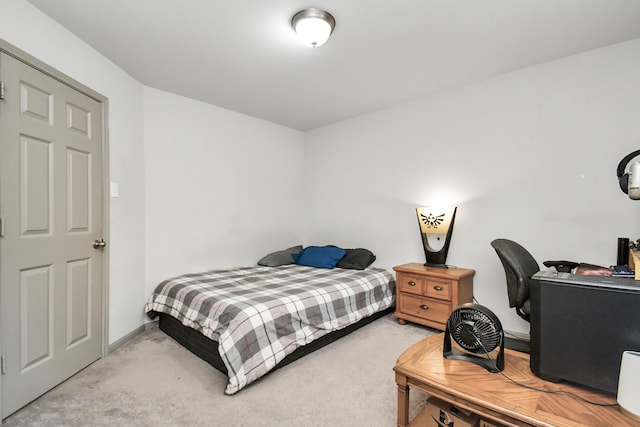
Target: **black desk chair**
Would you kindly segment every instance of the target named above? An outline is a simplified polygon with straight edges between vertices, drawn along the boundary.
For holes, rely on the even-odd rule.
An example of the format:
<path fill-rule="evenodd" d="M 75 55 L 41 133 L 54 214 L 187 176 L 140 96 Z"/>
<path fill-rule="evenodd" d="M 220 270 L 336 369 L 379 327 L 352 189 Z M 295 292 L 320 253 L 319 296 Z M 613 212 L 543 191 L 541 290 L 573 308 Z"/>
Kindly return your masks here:
<path fill-rule="evenodd" d="M 538 263 L 528 251 L 516 242 L 506 239 L 496 239 L 491 242 L 491 245 L 495 250 L 504 268 L 506 279 L 509 303 L 509 307 L 515 307 L 517 314 L 526 321 L 530 322 L 530 309 L 529 292 L 531 277 L 540 270 Z"/>
<path fill-rule="evenodd" d="M 517 314 L 522 318 L 528 322 L 530 321 L 530 295 L 529 290 L 533 275 L 540 270 L 538 263 L 528 251 L 516 242 L 506 239 L 496 239 L 490 243 L 495 250 L 504 268 L 506 279 L 509 303 L 509 307 L 515 307 Z M 553 267 L 560 272 L 570 272 L 575 268 L 581 264 L 569 261 L 545 261 L 544 265 L 548 267 Z M 505 347 L 524 352 L 529 352 L 529 342 L 517 338 L 505 337 Z"/>
<path fill-rule="evenodd" d="M 509 303 L 509 307 L 515 307 L 518 315 L 526 321 L 530 321 L 530 311 L 529 290 L 532 276 L 540 270 L 539 265 L 533 257 L 524 247 L 513 241 L 506 239 L 496 239 L 490 243 L 495 250 L 505 270 Z M 553 267 L 559 272 L 569 272 L 580 265 L 588 265 L 569 261 L 545 261 L 543 264 L 548 267 Z"/>

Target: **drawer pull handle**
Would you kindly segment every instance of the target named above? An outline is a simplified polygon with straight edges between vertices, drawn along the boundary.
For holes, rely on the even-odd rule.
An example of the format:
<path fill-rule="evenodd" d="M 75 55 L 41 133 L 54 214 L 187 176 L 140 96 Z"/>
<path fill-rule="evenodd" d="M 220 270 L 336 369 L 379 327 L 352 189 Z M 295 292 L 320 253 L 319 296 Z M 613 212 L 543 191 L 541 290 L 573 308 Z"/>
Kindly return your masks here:
<path fill-rule="evenodd" d="M 409 281 L 408 284 L 410 286 L 416 286 L 416 283 L 413 281 Z"/>
<path fill-rule="evenodd" d="M 420 308 L 424 310 L 428 310 L 430 308 L 425 304 L 421 305 L 420 304 Z"/>
<path fill-rule="evenodd" d="M 444 289 L 441 286 L 437 285 L 433 287 L 436 291 L 441 291 Z"/>

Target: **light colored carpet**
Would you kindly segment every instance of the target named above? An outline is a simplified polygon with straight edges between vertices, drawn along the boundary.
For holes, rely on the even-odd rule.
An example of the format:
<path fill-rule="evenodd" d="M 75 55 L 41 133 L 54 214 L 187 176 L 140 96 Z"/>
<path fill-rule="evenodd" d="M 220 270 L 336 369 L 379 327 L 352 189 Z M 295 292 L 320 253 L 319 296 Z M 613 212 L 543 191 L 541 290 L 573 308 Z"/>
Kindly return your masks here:
<path fill-rule="evenodd" d="M 224 396 L 225 376 L 186 350 L 155 327 L 137 336 L 105 358 L 100 360 L 3 421 L 4 426 L 277 426 L 382 426 L 387 427 L 396 425 L 397 405 L 397 390 L 392 368 L 400 354 L 412 344 L 436 331 L 416 325 L 399 325 L 392 315 L 388 315 L 351 334 L 270 374 L 233 396 Z M 414 416 L 423 408 L 427 395 L 412 390 L 410 416 Z"/>

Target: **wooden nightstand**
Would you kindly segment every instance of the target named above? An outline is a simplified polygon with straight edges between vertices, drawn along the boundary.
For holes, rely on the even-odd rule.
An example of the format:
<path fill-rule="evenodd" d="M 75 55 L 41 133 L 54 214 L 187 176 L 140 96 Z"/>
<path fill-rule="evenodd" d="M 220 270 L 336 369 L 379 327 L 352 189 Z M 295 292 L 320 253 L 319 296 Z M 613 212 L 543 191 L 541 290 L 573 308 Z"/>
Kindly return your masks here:
<path fill-rule="evenodd" d="M 419 263 L 409 263 L 392 268 L 396 273 L 396 310 L 394 314 L 400 324 L 405 324 L 409 321 L 441 330 L 445 330 L 447 320 L 454 309 L 465 303 L 472 302 L 473 296 L 473 278 L 475 270 L 459 268 L 441 268 L 427 267 Z"/>

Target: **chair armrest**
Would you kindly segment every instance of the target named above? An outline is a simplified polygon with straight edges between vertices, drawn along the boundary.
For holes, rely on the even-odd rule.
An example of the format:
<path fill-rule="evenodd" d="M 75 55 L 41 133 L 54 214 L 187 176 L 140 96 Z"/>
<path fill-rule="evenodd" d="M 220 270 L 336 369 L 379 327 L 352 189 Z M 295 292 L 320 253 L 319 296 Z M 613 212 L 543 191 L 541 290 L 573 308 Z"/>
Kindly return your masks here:
<path fill-rule="evenodd" d="M 566 272 L 570 273 L 572 269 L 576 268 L 579 264 L 580 263 L 569 261 L 562 260 L 560 261 L 544 261 L 543 264 L 547 267 L 553 267 L 559 272 Z"/>

